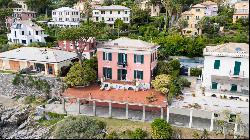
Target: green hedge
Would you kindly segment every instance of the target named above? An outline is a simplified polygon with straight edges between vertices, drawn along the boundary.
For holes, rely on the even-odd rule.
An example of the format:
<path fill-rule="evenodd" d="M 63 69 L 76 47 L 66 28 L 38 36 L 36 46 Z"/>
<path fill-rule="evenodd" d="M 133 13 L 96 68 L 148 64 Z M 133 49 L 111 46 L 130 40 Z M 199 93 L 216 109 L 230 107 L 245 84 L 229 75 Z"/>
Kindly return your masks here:
<path fill-rule="evenodd" d="M 202 73 L 202 69 L 200 68 L 191 68 L 190 71 L 190 75 L 192 76 L 196 76 L 197 77 L 201 75 Z"/>

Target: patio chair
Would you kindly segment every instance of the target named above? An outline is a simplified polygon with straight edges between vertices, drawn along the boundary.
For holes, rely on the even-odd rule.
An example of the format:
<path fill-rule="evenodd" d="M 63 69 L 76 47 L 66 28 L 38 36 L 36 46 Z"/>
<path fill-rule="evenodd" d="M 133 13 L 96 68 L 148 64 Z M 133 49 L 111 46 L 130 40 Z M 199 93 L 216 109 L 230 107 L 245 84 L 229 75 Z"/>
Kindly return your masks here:
<path fill-rule="evenodd" d="M 102 83 L 100 90 L 104 90 L 105 89 L 105 85 L 103 84 Z"/>
<path fill-rule="evenodd" d="M 112 88 L 109 86 L 104 89 L 106 90 L 110 90 Z"/>

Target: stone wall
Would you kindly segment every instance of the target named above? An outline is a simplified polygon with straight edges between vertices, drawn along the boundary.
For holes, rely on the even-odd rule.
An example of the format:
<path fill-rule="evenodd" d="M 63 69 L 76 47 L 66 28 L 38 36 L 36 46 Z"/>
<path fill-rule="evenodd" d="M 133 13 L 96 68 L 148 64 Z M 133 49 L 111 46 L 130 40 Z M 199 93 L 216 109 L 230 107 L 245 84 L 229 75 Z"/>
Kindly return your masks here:
<path fill-rule="evenodd" d="M 43 96 L 45 95 L 43 92 L 38 90 L 34 88 L 30 88 L 26 86 L 21 85 L 17 86 L 16 86 L 12 84 L 12 82 L 13 78 L 14 80 L 15 74 L 6 74 L 0 73 L 0 95 L 10 96 L 10 97 L 18 95 L 24 96 L 31 95 L 39 96 Z M 57 97 L 61 92 L 62 94 L 62 88 L 64 84 L 63 83 L 61 78 L 53 77 L 37 76 L 35 77 L 39 77 L 41 79 L 45 79 L 49 84 L 51 88 L 50 89 L 50 97 Z"/>

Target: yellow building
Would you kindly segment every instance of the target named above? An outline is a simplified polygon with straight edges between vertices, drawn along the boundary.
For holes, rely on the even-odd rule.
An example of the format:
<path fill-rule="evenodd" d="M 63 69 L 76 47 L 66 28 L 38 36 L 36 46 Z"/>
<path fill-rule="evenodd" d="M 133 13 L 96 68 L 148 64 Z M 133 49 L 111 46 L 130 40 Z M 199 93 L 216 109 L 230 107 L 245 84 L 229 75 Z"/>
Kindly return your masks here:
<path fill-rule="evenodd" d="M 206 1 L 200 4 L 197 4 L 193 6 L 192 6 L 191 10 L 183 12 L 181 18 L 187 20 L 188 24 L 188 27 L 183 29 L 182 32 L 182 34 L 187 35 L 196 35 L 201 34 L 201 30 L 198 27 L 198 22 L 205 16 L 216 16 L 217 14 L 218 8 L 217 4 L 211 1 Z"/>
<path fill-rule="evenodd" d="M 249 17 L 249 1 L 239 1 L 241 2 L 237 2 L 234 6 L 235 12 L 233 16 L 233 22 L 234 24 L 237 20 L 237 19 L 241 18 L 245 18 Z"/>

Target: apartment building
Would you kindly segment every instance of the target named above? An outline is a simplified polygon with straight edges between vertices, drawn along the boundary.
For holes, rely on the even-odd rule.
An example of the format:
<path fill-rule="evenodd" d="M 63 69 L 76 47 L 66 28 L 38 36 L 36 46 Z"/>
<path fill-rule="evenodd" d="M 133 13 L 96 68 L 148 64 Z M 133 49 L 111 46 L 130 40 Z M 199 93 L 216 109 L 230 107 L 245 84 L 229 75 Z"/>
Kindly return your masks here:
<path fill-rule="evenodd" d="M 33 21 L 27 20 L 21 20 L 23 21 L 18 21 L 13 24 L 10 29 L 11 31 L 11 32 L 7 34 L 8 40 L 9 40 L 9 44 L 16 43 L 20 43 L 24 45 L 27 45 L 33 42 L 46 42 L 45 39 L 48 35 L 44 34 L 44 29 L 32 22 Z"/>
<path fill-rule="evenodd" d="M 233 23 L 234 23 L 240 18 L 245 18 L 249 17 L 249 1 L 242 1 L 235 3 L 233 7 L 234 7 L 235 11 L 233 17 Z"/>
<path fill-rule="evenodd" d="M 192 6 L 191 10 L 183 12 L 181 18 L 186 19 L 188 23 L 188 27 L 183 29 L 182 32 L 185 35 L 196 35 L 201 34 L 201 30 L 198 29 L 198 22 L 205 16 L 216 16 L 218 11 L 218 7 L 217 4 L 211 1 L 206 1 L 200 4 L 197 4 L 193 6 Z"/>
<path fill-rule="evenodd" d="M 141 40 L 131 39 L 125 37 L 121 37 L 121 38 L 103 43 L 97 46 L 98 70 L 98 77 L 100 81 L 101 79 L 102 84 L 106 84 L 112 88 L 121 89 L 149 89 L 151 84 L 152 76 L 154 74 L 157 63 L 157 50 L 159 46 L 155 44 L 149 43 Z"/>
<path fill-rule="evenodd" d="M 54 10 L 52 10 L 52 21 L 48 22 L 48 26 L 51 27 L 51 26 L 66 27 L 78 27 L 80 24 L 80 11 L 72 8 L 66 7 L 62 7 Z"/>
<path fill-rule="evenodd" d="M 81 51 L 84 58 L 89 59 L 93 56 L 96 50 L 96 39 L 94 37 L 90 37 L 86 42 L 86 40 L 82 40 L 75 43 L 77 44 L 75 44 L 80 51 Z M 59 49 L 66 51 L 73 52 L 75 51 L 75 47 L 73 45 L 74 42 L 67 40 L 60 40 L 59 42 L 58 40 L 58 45 Z"/>
<path fill-rule="evenodd" d="M 28 7 L 26 3 L 24 2 L 27 0 L 11 0 L 14 2 L 20 5 L 21 5 L 21 7 L 24 11 L 28 11 Z"/>
<path fill-rule="evenodd" d="M 95 7 L 92 13 L 92 17 L 94 22 L 99 22 L 104 21 L 104 23 L 113 25 L 116 19 L 120 19 L 123 20 L 124 23 L 130 23 L 130 9 L 124 6 L 116 5 L 112 5 L 108 6 L 103 6 Z"/>
<path fill-rule="evenodd" d="M 249 44 L 243 43 L 228 43 L 215 46 L 208 46 L 204 49 L 203 53 L 204 57 L 204 66 L 202 74 L 202 84 L 205 88 L 205 95 L 208 96 L 218 97 L 222 96 L 222 97 L 226 96 L 228 98 L 237 98 L 245 101 L 249 101 Z"/>

